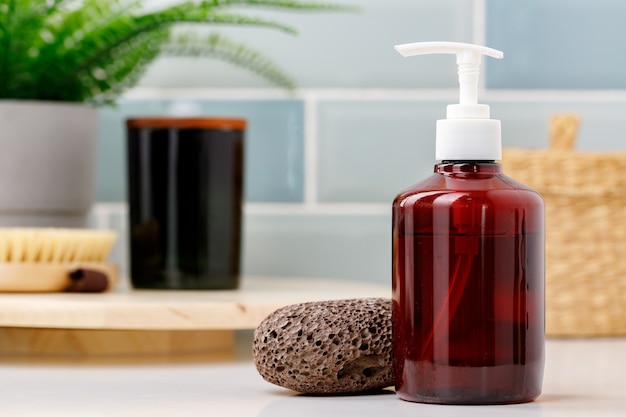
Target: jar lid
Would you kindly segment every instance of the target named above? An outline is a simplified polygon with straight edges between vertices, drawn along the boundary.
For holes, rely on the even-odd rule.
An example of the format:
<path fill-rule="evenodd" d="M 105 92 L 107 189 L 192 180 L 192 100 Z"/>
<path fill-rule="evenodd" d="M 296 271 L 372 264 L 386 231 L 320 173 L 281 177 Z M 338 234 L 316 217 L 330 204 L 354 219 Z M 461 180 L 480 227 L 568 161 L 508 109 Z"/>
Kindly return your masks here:
<path fill-rule="evenodd" d="M 148 117 L 144 118 L 133 118 L 125 120 L 127 128 L 166 128 L 189 129 L 208 129 L 231 130 L 244 130 L 246 126 L 246 120 L 235 118 L 221 118 L 199 117 Z"/>

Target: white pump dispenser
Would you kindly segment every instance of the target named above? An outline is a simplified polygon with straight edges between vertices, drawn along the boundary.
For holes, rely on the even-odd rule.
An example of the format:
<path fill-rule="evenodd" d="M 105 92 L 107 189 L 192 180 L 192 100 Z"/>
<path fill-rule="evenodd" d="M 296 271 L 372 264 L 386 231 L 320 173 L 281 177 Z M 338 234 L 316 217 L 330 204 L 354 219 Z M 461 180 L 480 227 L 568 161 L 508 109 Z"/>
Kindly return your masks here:
<path fill-rule="evenodd" d="M 489 106 L 478 104 L 477 100 L 480 65 L 482 54 L 500 59 L 504 56 L 501 51 L 481 46 L 469 44 L 452 42 L 420 42 L 394 46 L 396 50 L 405 57 L 417 55 L 432 54 L 455 54 L 457 58 L 458 71 L 460 88 L 460 99 L 458 104 L 447 106 L 447 119 L 437 121 L 436 148 L 436 159 L 449 161 L 468 160 L 500 160 L 502 155 L 501 147 L 501 125 L 499 120 L 490 119 L 490 113 Z"/>

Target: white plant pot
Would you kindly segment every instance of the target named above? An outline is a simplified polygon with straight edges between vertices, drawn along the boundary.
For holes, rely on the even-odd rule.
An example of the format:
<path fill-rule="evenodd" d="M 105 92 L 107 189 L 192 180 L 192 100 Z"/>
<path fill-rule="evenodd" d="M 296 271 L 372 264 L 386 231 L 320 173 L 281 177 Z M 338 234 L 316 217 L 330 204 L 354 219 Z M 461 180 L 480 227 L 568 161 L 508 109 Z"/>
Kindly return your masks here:
<path fill-rule="evenodd" d="M 16 226 L 31 227 L 85 227 L 94 198 L 95 155 L 97 132 L 97 110 L 85 104 L 3 100 L 0 103 L 0 227 Z"/>

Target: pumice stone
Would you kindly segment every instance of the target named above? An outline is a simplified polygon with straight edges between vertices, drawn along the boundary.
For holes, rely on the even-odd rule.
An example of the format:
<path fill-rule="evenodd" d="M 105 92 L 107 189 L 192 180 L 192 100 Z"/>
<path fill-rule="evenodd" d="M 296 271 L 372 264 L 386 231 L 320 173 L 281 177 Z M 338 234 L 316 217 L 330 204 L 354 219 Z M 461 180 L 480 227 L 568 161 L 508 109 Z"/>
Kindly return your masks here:
<path fill-rule="evenodd" d="M 265 380 L 277 385 L 303 393 L 314 394 L 338 394 L 361 393 L 394 385 L 392 365 L 391 300 L 382 298 L 364 298 L 295 304 L 277 310 L 264 319 L 254 332 L 253 357 L 257 370 Z"/>

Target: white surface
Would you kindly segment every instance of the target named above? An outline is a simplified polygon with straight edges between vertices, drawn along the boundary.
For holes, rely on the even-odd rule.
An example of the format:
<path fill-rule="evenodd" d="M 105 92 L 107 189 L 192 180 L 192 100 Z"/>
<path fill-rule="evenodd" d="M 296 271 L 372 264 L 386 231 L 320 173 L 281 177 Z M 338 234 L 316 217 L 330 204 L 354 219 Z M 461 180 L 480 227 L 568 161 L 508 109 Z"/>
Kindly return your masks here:
<path fill-rule="evenodd" d="M 543 395 L 534 403 L 504 406 L 443 406 L 408 403 L 397 399 L 393 393 L 361 396 L 320 397 L 302 396 L 265 382 L 257 373 L 249 358 L 249 348 L 238 361 L 216 363 L 200 362 L 123 365 L 119 364 L 89 364 L 77 362 L 33 364 L 2 358 L 0 365 L 0 416 L 90 416 L 151 416 L 203 416 L 317 417 L 346 416 L 375 417 L 388 416 L 501 416 L 584 417 L 626 416 L 626 338 L 619 339 L 573 340 L 550 340 L 547 345 L 547 363 Z"/>

